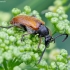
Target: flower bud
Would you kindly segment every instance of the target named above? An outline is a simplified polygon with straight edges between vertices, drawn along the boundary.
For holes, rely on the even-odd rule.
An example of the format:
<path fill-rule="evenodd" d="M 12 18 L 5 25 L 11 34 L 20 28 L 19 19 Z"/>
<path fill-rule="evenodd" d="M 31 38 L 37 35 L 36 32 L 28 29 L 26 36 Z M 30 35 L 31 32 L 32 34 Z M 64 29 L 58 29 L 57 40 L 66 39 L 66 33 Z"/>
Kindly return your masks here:
<path fill-rule="evenodd" d="M 13 15 L 15 16 L 21 13 L 21 10 L 17 8 L 13 8 L 12 11 Z"/>
<path fill-rule="evenodd" d="M 31 8 L 29 6 L 25 6 L 24 9 L 24 10 L 28 15 L 31 11 Z"/>

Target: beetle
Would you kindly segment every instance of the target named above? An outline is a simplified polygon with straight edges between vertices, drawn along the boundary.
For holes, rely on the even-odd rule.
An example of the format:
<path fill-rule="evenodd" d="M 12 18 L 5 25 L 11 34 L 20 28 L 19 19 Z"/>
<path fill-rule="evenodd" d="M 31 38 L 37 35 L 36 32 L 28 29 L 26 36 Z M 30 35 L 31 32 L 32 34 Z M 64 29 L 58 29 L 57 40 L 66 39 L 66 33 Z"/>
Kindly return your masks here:
<path fill-rule="evenodd" d="M 10 28 L 16 26 L 24 29 L 24 30 L 28 32 L 28 34 L 26 34 L 22 35 L 21 40 L 22 40 L 24 36 L 29 34 L 33 34 L 36 35 L 37 33 L 40 39 L 38 46 L 38 49 L 41 43 L 41 38 L 44 37 L 45 39 L 45 46 L 44 50 L 43 50 L 39 60 L 38 62 L 39 64 L 41 60 L 46 49 L 50 42 L 55 41 L 56 38 L 60 36 L 65 35 L 66 36 L 63 41 L 65 41 L 67 39 L 68 35 L 69 34 L 61 34 L 54 38 L 52 36 L 50 33 L 50 32 L 49 28 L 45 26 L 45 22 L 36 18 L 37 17 L 32 16 L 22 15 L 17 15 L 19 16 L 15 16 L 10 22 L 12 25 L 7 27 L 1 26 L 0 27 L 5 28 Z"/>

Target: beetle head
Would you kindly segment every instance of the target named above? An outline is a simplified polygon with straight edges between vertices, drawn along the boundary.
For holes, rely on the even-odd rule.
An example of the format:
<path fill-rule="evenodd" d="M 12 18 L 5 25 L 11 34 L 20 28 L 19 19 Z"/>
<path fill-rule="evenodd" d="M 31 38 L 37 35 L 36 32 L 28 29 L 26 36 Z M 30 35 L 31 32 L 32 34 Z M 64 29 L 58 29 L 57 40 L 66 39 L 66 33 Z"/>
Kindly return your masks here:
<path fill-rule="evenodd" d="M 45 46 L 47 46 L 50 42 L 54 41 L 55 43 L 55 39 L 61 36 L 65 35 L 66 36 L 63 40 L 62 42 L 63 42 L 68 38 L 68 34 L 61 34 L 59 35 L 54 38 L 51 37 L 53 36 L 47 35 L 45 38 Z"/>
<path fill-rule="evenodd" d="M 55 41 L 54 37 L 53 39 L 52 36 L 48 35 L 45 37 L 45 44 L 46 48 L 47 46 L 50 42 Z"/>

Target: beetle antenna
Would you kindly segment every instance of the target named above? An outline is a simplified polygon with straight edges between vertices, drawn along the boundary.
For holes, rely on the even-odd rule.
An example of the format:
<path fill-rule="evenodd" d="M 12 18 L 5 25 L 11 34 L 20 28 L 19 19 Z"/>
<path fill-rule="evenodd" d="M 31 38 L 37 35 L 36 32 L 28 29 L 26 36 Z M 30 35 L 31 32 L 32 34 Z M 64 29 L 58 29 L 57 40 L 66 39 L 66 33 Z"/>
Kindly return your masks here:
<path fill-rule="evenodd" d="M 63 42 L 68 38 L 68 34 L 61 34 L 57 36 L 54 38 L 54 40 L 59 37 L 65 35 L 67 36 L 61 41 Z"/>

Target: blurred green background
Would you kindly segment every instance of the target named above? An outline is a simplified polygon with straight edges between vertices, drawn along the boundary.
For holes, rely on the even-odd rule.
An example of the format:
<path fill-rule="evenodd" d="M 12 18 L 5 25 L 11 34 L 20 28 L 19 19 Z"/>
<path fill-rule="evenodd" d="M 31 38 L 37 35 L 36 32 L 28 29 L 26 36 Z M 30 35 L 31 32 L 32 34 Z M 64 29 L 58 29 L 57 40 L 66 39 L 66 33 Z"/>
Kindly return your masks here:
<path fill-rule="evenodd" d="M 2 11 L 6 12 L 11 13 L 12 8 L 18 8 L 22 10 L 23 10 L 24 6 L 28 5 L 29 6 L 30 6 L 33 11 L 34 9 L 38 11 L 40 14 L 43 20 L 44 20 L 48 25 L 47 20 L 44 15 L 45 14 L 41 14 L 42 11 L 46 9 L 50 6 L 54 4 L 52 3 L 56 0 L 0 0 L 0 11 Z M 56 46 L 60 49 L 65 48 L 68 52 L 70 55 L 70 35 L 67 40 L 65 42 L 61 42 L 64 37 L 61 37 L 56 40 Z M 70 9 L 66 12 L 68 14 L 68 18 L 70 21 Z M 68 5 L 70 2 L 70 0 L 67 0 L 69 1 L 65 4 Z"/>

